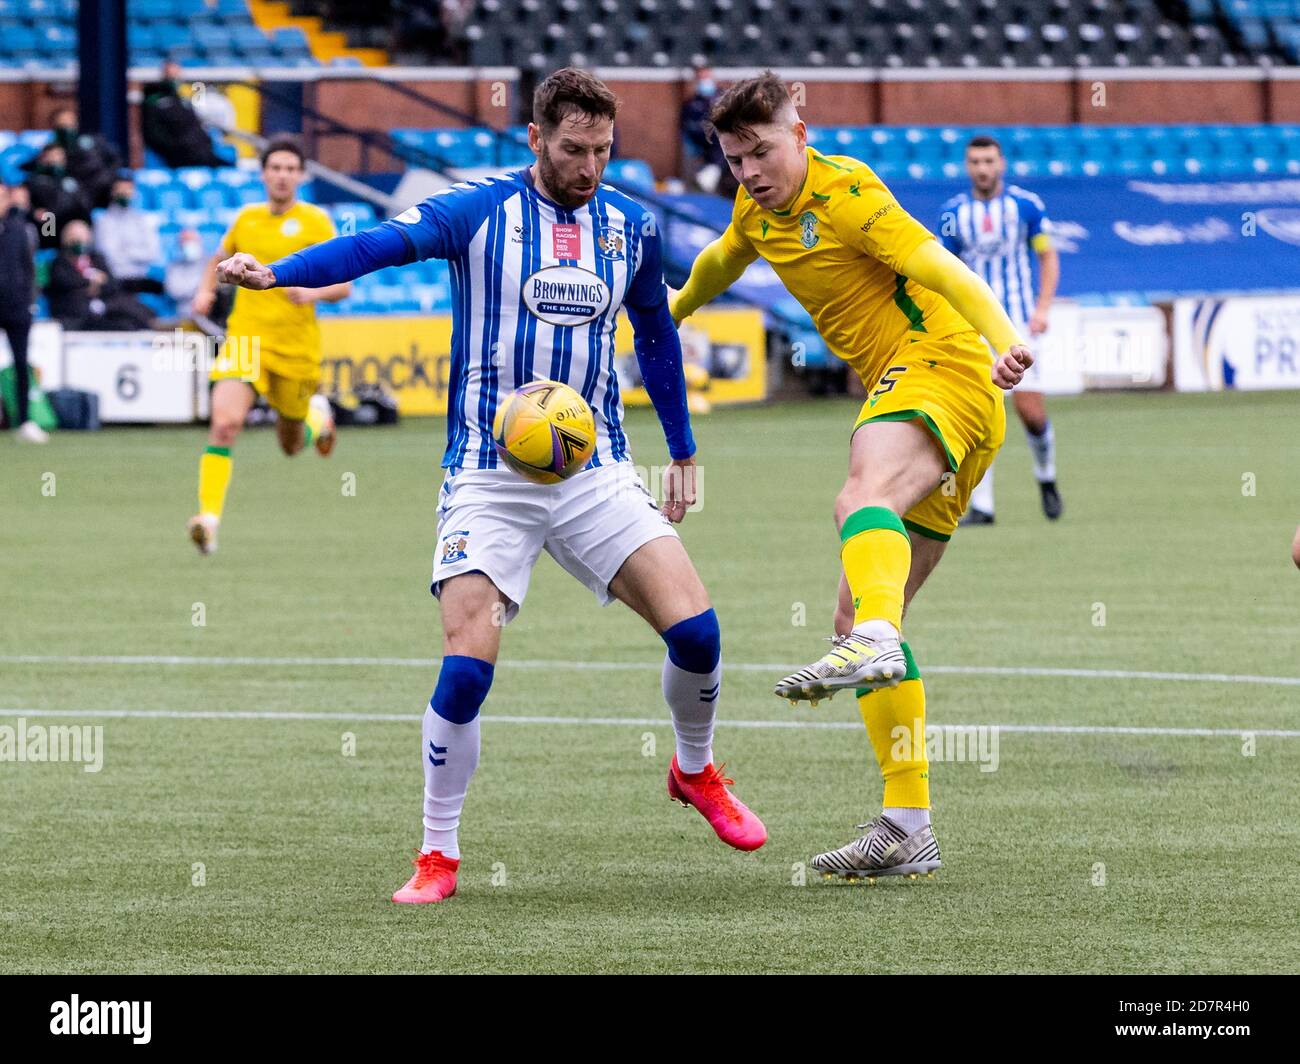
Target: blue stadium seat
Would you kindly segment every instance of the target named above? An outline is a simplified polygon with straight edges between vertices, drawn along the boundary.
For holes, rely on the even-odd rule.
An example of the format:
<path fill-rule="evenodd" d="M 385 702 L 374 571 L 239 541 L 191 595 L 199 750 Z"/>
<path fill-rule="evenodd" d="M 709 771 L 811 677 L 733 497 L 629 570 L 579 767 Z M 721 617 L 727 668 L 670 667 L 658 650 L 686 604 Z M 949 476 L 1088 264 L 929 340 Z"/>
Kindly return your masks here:
<path fill-rule="evenodd" d="M 605 178 L 614 185 L 634 190 L 654 191 L 655 185 L 653 170 L 647 163 L 639 159 L 616 159 L 610 161 L 605 172 Z"/>
<path fill-rule="evenodd" d="M 337 227 L 342 231 L 347 227 L 351 225 L 351 231 L 356 232 L 372 227 L 376 222 L 375 210 L 370 204 L 363 202 L 344 202 L 335 204 L 330 207 L 330 213 Z"/>
<path fill-rule="evenodd" d="M 234 189 L 242 188 L 248 185 L 257 183 L 260 179 L 259 174 L 254 170 L 235 167 L 227 167 L 213 170 L 212 174 L 213 182 Z"/>
<path fill-rule="evenodd" d="M 283 27 L 273 30 L 272 41 L 275 48 L 281 55 L 289 56 L 294 55 L 310 55 L 310 45 L 307 37 L 303 30 L 297 27 Z"/>
<path fill-rule="evenodd" d="M 158 24 L 154 28 L 154 41 L 157 47 L 167 54 L 184 47 L 190 47 L 190 35 L 187 28 L 179 24 L 167 22 Z"/>
<path fill-rule="evenodd" d="M 235 195 L 234 190 L 222 184 L 213 183 L 196 191 L 194 198 L 197 206 L 205 211 L 212 212 L 225 208 L 235 202 Z"/>
<path fill-rule="evenodd" d="M 218 247 L 226 231 L 226 227 L 217 222 L 209 221 L 197 227 L 199 233 L 206 252 L 214 253 Z"/>

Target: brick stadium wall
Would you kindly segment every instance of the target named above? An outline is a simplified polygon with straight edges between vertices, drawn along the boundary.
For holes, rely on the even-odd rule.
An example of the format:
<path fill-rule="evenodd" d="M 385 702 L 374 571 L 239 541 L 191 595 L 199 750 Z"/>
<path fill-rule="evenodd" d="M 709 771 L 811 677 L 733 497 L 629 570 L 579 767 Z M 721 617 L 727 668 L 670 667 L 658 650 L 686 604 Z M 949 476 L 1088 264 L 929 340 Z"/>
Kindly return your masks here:
<path fill-rule="evenodd" d="M 1217 123 L 1236 124 L 1286 120 L 1279 117 L 1268 118 L 1266 81 L 1258 80 L 1222 79 L 1161 81 L 1157 80 L 1085 80 L 1071 83 L 1079 122 L 1084 124 Z M 1100 93 L 1105 106 L 1095 106 L 1093 101 Z"/>
<path fill-rule="evenodd" d="M 1037 82 L 1013 86 L 986 80 L 956 81 L 891 81 L 880 83 L 879 121 L 885 124 L 904 124 L 925 125 L 948 124 L 962 125 L 982 123 L 1044 125 L 1072 123 L 1072 83 L 1068 81 Z"/>

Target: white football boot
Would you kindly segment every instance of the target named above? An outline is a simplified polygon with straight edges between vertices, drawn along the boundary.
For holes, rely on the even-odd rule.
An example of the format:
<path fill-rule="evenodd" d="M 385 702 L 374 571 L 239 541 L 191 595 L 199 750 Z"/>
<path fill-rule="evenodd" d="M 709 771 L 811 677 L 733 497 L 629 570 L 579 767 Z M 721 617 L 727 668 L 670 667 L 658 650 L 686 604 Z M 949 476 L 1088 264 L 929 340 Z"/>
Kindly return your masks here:
<path fill-rule="evenodd" d="M 217 533 L 219 520 L 215 515 L 208 513 L 199 513 L 188 520 L 187 527 L 189 537 L 202 555 L 209 555 L 217 551 Z"/>
<path fill-rule="evenodd" d="M 32 420 L 26 420 L 15 431 L 16 438 L 22 442 L 40 444 L 47 443 L 50 435 Z"/>
<path fill-rule="evenodd" d="M 780 680 L 773 693 L 796 702 L 807 697 L 814 706 L 822 697 L 829 698 L 838 690 L 864 688 L 872 690 L 899 685 L 906 672 L 906 660 L 902 650 L 900 634 L 889 621 L 877 620 L 860 623 L 850 634 L 831 637 L 832 649 L 818 661 Z"/>
<path fill-rule="evenodd" d="M 816 855 L 810 861 L 810 867 L 828 879 L 836 876 L 850 880 L 867 879 L 871 884 L 880 876 L 905 876 L 913 881 L 922 875 L 934 879 L 935 872 L 941 865 L 939 850 L 931 826 L 927 825 L 909 834 L 896 822 L 882 814 L 866 824 L 855 825 L 866 833 L 841 848 Z"/>
<path fill-rule="evenodd" d="M 322 426 L 314 442 L 315 449 L 323 457 L 327 457 L 332 451 L 337 439 L 336 425 L 328 398 L 322 394 L 316 393 L 310 398 L 310 406 L 320 412 L 322 416 Z"/>

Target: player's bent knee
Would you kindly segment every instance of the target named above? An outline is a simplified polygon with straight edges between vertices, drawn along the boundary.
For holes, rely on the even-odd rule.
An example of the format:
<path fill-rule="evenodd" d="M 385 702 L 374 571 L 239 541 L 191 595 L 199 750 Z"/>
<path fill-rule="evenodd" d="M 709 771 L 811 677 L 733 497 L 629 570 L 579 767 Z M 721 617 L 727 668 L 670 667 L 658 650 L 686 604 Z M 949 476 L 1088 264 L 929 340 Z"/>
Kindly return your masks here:
<path fill-rule="evenodd" d="M 720 629 L 715 611 L 711 608 L 702 613 L 677 623 L 664 631 L 661 636 L 667 646 L 669 659 L 679 668 L 687 672 L 708 674 L 716 668 L 721 655 Z"/>
<path fill-rule="evenodd" d="M 227 447 L 232 446 L 240 432 L 242 425 L 241 421 L 230 419 L 214 420 L 211 424 L 209 438 L 212 446 Z"/>
<path fill-rule="evenodd" d="M 436 687 L 429 704 L 437 715 L 454 724 L 467 724 L 476 717 L 492 683 L 494 668 L 492 663 L 470 656 L 448 655 L 443 658 Z"/>

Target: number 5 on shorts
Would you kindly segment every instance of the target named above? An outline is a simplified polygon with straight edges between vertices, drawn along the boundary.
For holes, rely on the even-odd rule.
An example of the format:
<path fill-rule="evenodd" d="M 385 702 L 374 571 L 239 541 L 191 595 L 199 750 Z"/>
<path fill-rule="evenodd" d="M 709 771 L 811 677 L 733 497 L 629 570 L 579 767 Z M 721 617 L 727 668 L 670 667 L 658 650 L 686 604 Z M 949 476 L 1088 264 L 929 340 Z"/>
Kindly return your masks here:
<path fill-rule="evenodd" d="M 907 366 L 892 366 L 881 377 L 875 390 L 870 394 L 869 405 L 873 406 L 882 396 L 891 391 L 898 381 L 898 375 L 907 371 Z"/>

